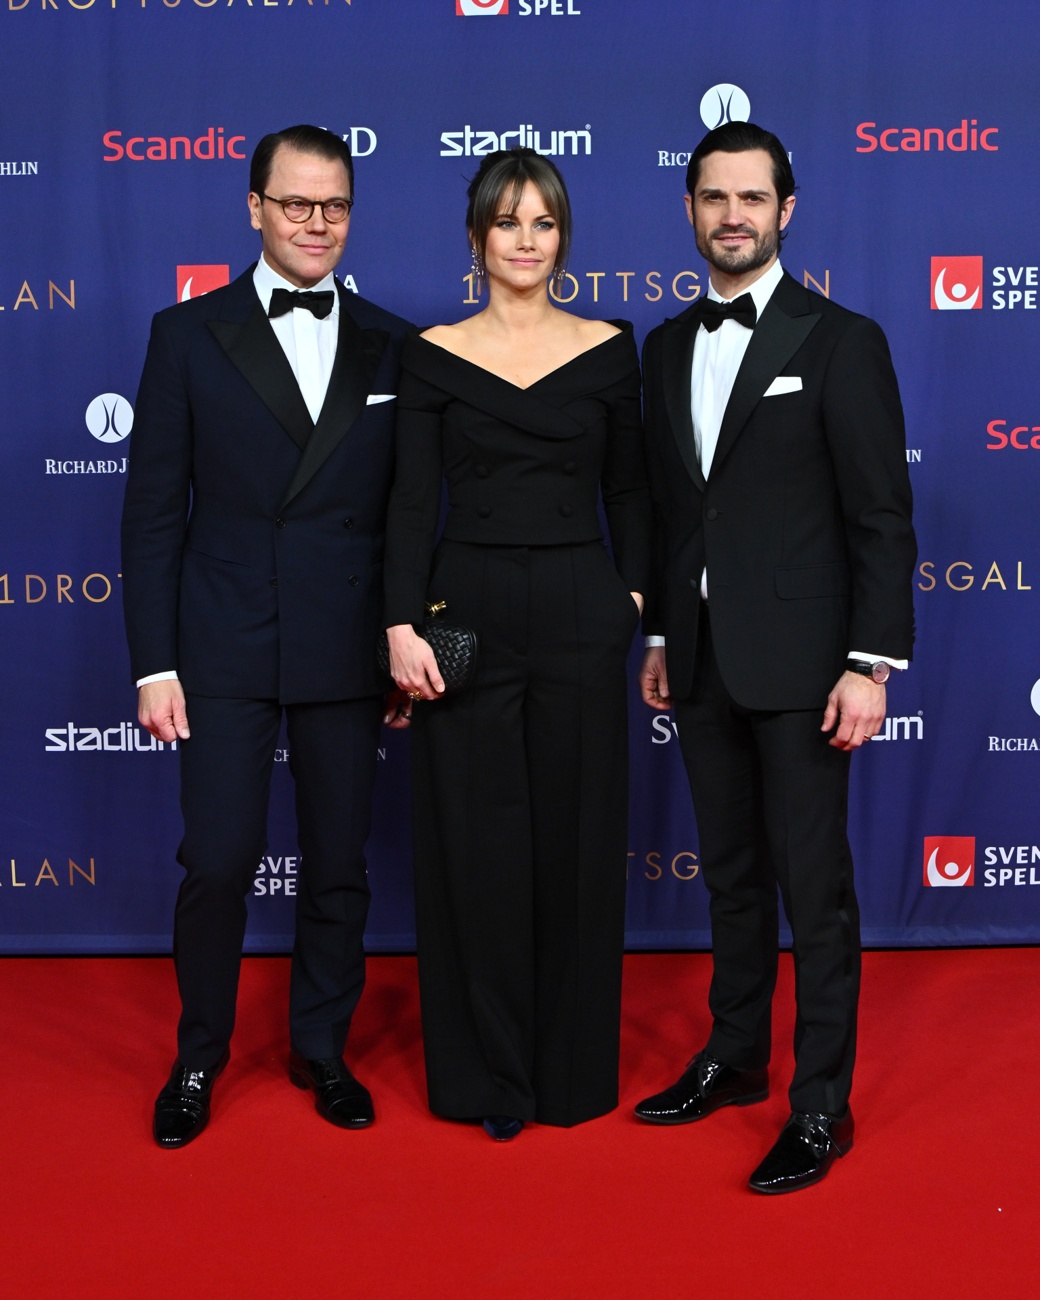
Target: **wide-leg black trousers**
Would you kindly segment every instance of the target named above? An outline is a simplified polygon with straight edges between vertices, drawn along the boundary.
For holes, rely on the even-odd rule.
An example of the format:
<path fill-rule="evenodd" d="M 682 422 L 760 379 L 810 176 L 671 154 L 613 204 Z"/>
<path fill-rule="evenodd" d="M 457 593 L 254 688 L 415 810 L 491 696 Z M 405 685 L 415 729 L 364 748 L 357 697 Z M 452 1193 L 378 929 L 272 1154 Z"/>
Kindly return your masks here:
<path fill-rule="evenodd" d="M 616 1107 L 627 844 L 627 651 L 638 620 L 636 607 L 601 543 L 547 547 L 488 547 L 442 542 L 435 558 L 428 595 L 448 603 L 448 616 L 475 627 L 480 641 L 476 684 L 458 696 L 418 705 L 414 712 L 415 865 L 419 970 L 429 1101 L 434 1112 L 455 1119 L 497 1114 L 567 1126 Z"/>

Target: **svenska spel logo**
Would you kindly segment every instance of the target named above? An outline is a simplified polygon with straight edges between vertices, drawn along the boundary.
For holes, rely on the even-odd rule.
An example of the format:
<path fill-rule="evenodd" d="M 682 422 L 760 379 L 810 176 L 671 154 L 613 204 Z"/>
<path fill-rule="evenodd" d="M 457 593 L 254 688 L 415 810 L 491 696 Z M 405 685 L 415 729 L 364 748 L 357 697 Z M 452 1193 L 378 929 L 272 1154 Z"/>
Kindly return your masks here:
<path fill-rule="evenodd" d="M 974 885 L 975 837 L 935 836 L 924 838 L 923 884 L 930 887 L 958 887 Z"/>
<path fill-rule="evenodd" d="M 509 0 L 456 0 L 456 16 L 492 16 L 507 15 Z"/>
<path fill-rule="evenodd" d="M 230 281 L 230 265 L 177 265 L 177 302 L 183 302 L 200 297 L 214 289 L 228 285 Z"/>
<path fill-rule="evenodd" d="M 982 256 L 952 257 L 933 257 L 931 259 L 931 309 L 936 310 L 970 310 L 982 308 L 984 268 Z"/>

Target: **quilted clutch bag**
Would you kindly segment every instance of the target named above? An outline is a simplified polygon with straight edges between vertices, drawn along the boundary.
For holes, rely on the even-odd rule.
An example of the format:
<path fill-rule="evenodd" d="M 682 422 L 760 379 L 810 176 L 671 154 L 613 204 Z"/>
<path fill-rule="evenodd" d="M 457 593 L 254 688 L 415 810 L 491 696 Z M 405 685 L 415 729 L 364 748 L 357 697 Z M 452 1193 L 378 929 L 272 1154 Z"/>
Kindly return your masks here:
<path fill-rule="evenodd" d="M 439 670 L 444 680 L 446 693 L 457 693 L 470 685 L 476 672 L 477 642 L 476 633 L 467 626 L 439 617 L 446 608 L 446 603 L 442 601 L 433 604 L 427 604 L 425 622 L 414 630 L 429 643 L 434 653 Z M 388 638 L 384 630 L 377 641 L 377 663 L 381 672 L 391 680 Z"/>

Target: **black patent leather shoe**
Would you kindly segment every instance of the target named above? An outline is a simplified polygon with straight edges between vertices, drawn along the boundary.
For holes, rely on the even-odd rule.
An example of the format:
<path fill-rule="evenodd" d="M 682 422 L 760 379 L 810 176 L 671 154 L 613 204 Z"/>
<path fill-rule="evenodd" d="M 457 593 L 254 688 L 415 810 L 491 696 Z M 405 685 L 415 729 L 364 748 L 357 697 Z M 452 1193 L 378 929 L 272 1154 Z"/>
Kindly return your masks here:
<path fill-rule="evenodd" d="M 203 1070 L 193 1070 L 176 1060 L 167 1082 L 155 1102 L 153 1122 L 153 1137 L 160 1147 L 173 1149 L 184 1146 L 198 1136 L 207 1125 L 210 1114 L 210 1097 L 214 1082 L 228 1063 L 230 1050 L 226 1049 L 214 1068 Z"/>
<path fill-rule="evenodd" d="M 679 1080 L 670 1088 L 641 1101 L 635 1108 L 635 1115 L 646 1122 L 663 1125 L 676 1125 L 696 1121 L 727 1105 L 745 1106 L 765 1100 L 768 1095 L 768 1075 L 766 1069 L 743 1070 L 724 1064 L 703 1051 L 695 1056 Z"/>
<path fill-rule="evenodd" d="M 293 1050 L 290 1055 L 289 1078 L 297 1088 L 314 1090 L 316 1110 L 323 1118 L 337 1126 L 350 1129 L 366 1127 L 372 1124 L 375 1118 L 372 1099 L 368 1089 L 353 1076 L 341 1057 L 312 1060 L 306 1059 Z"/>
<path fill-rule="evenodd" d="M 751 1176 L 748 1184 L 753 1190 L 766 1194 L 779 1194 L 797 1190 L 822 1180 L 837 1157 L 845 1155 L 853 1146 L 854 1122 L 850 1109 L 839 1120 L 823 1114 L 793 1112 L 774 1146 Z"/>
<path fill-rule="evenodd" d="M 484 1117 L 482 1124 L 484 1131 L 496 1141 L 508 1141 L 519 1135 L 524 1126 L 524 1121 L 515 1117 L 495 1115 Z"/>

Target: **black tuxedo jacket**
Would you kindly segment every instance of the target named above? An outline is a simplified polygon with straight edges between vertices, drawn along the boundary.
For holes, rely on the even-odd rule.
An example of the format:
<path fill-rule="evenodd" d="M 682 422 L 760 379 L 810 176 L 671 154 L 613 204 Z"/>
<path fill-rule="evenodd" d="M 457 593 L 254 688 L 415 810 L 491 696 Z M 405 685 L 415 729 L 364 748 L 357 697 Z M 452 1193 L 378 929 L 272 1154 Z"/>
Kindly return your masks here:
<path fill-rule="evenodd" d="M 394 399 L 372 403 L 369 397 L 395 394 L 399 347 L 410 325 L 337 285 L 341 311 L 335 364 L 322 412 L 314 425 L 281 346 L 261 308 L 249 270 L 228 286 L 155 315 L 136 407 L 123 518 L 123 591 L 133 678 L 176 669 L 186 691 L 207 696 L 275 699 L 288 703 L 349 699 L 379 693 L 373 650 L 381 620 L 384 525 L 393 458 Z"/>
<path fill-rule="evenodd" d="M 722 678 L 733 699 L 759 711 L 822 708 L 851 650 L 908 659 L 913 643 L 912 578 L 916 555 L 901 403 L 885 337 L 877 324 L 809 291 L 785 274 L 758 322 L 736 378 L 707 482 L 698 463 L 691 417 L 691 364 L 699 314 L 695 306 L 650 333 L 644 348 L 645 421 L 649 468 L 661 535 L 659 587 L 645 624 L 647 631 L 666 633 L 669 685 L 674 698 L 688 698 L 693 680 L 701 571 L 707 567 L 712 637 Z"/>

